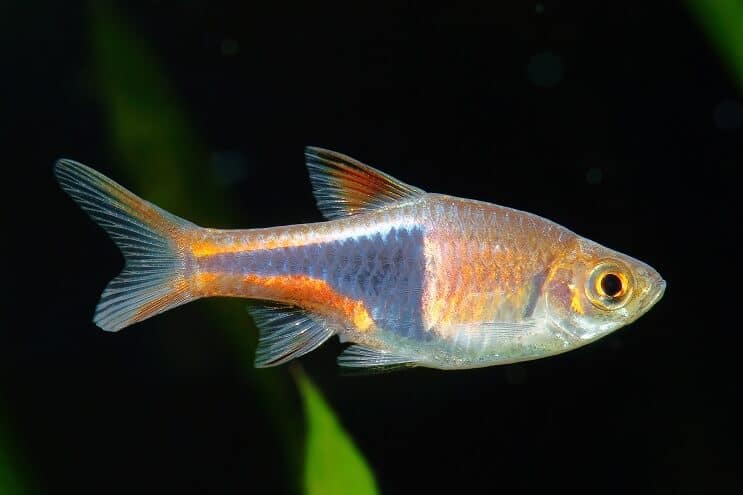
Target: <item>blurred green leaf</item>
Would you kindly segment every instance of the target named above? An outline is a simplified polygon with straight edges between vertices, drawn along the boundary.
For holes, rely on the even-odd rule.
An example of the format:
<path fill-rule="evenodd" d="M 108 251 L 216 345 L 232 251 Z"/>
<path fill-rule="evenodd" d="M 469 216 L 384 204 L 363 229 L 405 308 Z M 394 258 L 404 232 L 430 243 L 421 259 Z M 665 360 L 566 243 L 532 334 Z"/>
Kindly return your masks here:
<path fill-rule="evenodd" d="M 17 466 L 17 452 L 13 449 L 6 430 L 6 425 L 4 417 L 0 414 L 0 494 L 5 495 L 16 495 L 24 493 L 27 491 L 23 486 L 22 479 Z"/>
<path fill-rule="evenodd" d="M 717 46 L 719 51 L 731 70 L 741 91 L 743 91 L 743 2 L 739 0 L 688 0 L 689 7 L 703 25 L 708 35 Z"/>
<path fill-rule="evenodd" d="M 201 224 L 216 225 L 230 221 L 230 200 L 218 186 L 208 162 L 204 144 L 189 124 L 187 116 L 143 38 L 108 1 L 89 1 L 94 78 L 107 116 L 110 145 L 127 183 L 140 195 L 175 213 Z M 288 375 L 280 370 L 255 370 L 252 365 L 257 333 L 243 308 L 222 303 L 207 306 L 213 313 L 215 327 L 223 329 L 233 341 L 247 378 L 256 393 L 256 404 L 265 408 L 282 443 L 289 472 L 299 473 L 301 468 L 301 418 L 291 407 L 293 391 Z M 299 483 L 295 482 L 295 490 L 299 490 Z"/>
<path fill-rule="evenodd" d="M 360 452 L 339 422 L 317 388 L 305 374 L 300 371 L 294 374 L 302 396 L 307 424 L 307 434 L 305 448 L 305 462 L 304 471 L 305 493 L 309 495 L 343 495 L 347 494 L 364 495 L 378 493 L 374 477 Z"/>
<path fill-rule="evenodd" d="M 23 493 L 21 486 L 16 474 L 9 461 L 7 453 L 0 446 L 0 494 L 7 495 L 14 495 Z"/>
<path fill-rule="evenodd" d="M 190 125 L 186 114 L 143 39 L 107 1 L 90 1 L 94 72 L 109 123 L 110 143 L 128 180 L 139 194 L 167 209 L 203 225 L 223 225 L 231 220 L 230 202 L 216 183 L 208 162 L 204 144 Z M 340 426 L 319 391 L 304 377 L 298 381 L 306 406 L 305 411 L 308 430 L 306 441 L 304 470 L 307 490 L 310 494 L 355 493 L 376 493 L 372 475 L 364 460 Z M 254 387 L 257 395 L 256 403 L 267 409 L 282 440 L 289 472 L 297 473 L 292 484 L 295 490 L 299 490 L 302 425 L 298 413 L 291 405 L 292 387 L 283 369 L 256 370 L 252 367 L 256 337 L 255 329 L 248 328 L 248 318 L 244 311 L 235 312 L 232 305 L 216 304 L 210 307 L 216 317 L 216 326 L 221 326 L 232 338 L 239 350 L 246 376 Z M 328 464 L 332 460 L 334 469 Z"/>
<path fill-rule="evenodd" d="M 107 117 L 109 143 L 118 161 L 136 185 L 138 194 L 180 211 L 175 214 L 188 212 L 190 220 L 200 223 L 209 223 L 218 219 L 225 221 L 230 209 L 207 166 L 208 158 L 204 145 L 190 125 L 186 114 L 142 36 L 106 1 L 91 1 L 90 6 L 94 77 Z"/>

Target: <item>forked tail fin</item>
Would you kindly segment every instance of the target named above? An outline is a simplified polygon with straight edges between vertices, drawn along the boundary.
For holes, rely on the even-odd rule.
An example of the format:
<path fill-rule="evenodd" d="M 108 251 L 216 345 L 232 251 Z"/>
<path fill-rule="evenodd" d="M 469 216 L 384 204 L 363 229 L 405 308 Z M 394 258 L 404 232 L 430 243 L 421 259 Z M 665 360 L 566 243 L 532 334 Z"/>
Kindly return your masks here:
<path fill-rule="evenodd" d="M 190 292 L 186 271 L 187 259 L 179 245 L 183 243 L 183 234 L 196 226 L 140 198 L 105 176 L 86 166 L 70 160 L 62 159 L 55 164 L 55 174 L 61 186 L 109 235 L 123 253 L 126 262 L 123 271 L 107 285 L 96 308 L 94 322 L 105 331 L 116 331 L 194 299 Z"/>

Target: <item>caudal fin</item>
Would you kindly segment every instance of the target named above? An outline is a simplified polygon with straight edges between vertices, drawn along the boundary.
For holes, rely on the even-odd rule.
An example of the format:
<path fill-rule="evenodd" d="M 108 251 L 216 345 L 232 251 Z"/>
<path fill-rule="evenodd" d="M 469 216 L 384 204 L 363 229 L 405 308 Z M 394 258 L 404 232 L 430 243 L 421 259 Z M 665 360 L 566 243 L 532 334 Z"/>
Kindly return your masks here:
<path fill-rule="evenodd" d="M 105 331 L 116 331 L 187 302 L 193 299 L 187 280 L 184 276 L 186 259 L 179 248 L 179 242 L 184 232 L 196 226 L 140 198 L 105 176 L 86 166 L 70 160 L 62 159 L 55 164 L 55 174 L 61 186 L 88 214 L 94 221 L 104 228 L 123 253 L 126 262 L 123 271 L 107 285 L 96 308 L 94 322 Z"/>

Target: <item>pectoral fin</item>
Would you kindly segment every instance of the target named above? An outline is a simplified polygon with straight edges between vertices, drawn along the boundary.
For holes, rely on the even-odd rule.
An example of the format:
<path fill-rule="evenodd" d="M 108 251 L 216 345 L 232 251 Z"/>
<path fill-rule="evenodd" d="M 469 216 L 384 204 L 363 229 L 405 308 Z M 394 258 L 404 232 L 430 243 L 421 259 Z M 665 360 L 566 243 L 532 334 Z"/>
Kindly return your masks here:
<path fill-rule="evenodd" d="M 354 344 L 345 349 L 338 358 L 338 362 L 339 366 L 351 368 L 393 367 L 411 367 L 416 365 L 415 359 L 407 356 L 400 355 L 387 351 L 375 349 L 358 344 Z"/>
<path fill-rule="evenodd" d="M 536 320 L 527 320 L 523 322 L 488 322 L 451 325 L 441 330 L 453 340 L 455 346 L 466 348 L 478 348 L 493 343 L 513 341 L 522 337 L 527 337 L 531 331 L 536 327 Z"/>

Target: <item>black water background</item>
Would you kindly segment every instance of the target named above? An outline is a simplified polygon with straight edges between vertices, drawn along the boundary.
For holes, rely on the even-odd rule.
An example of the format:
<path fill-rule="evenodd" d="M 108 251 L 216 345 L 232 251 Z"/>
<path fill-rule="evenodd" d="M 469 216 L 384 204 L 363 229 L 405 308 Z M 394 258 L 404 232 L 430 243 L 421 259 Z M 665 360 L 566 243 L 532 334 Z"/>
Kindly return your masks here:
<path fill-rule="evenodd" d="M 664 275 L 670 288 L 658 306 L 635 324 L 579 351 L 531 363 L 454 373 L 425 370 L 362 378 L 340 377 L 333 363 L 341 345 L 332 343 L 302 360 L 373 467 L 383 493 L 535 491 L 549 489 L 593 489 L 599 492 L 730 493 L 740 488 L 739 361 L 739 214 L 734 213 L 743 146 L 734 108 L 742 94 L 700 27 L 680 2 L 641 6 L 545 3 L 543 14 L 524 2 L 469 3 L 453 7 L 406 4 L 366 7 L 193 1 L 181 3 L 130 1 L 123 10 L 153 48 L 193 121 L 210 148 L 218 168 L 240 171 L 225 177 L 224 189 L 238 198 L 246 227 L 320 221 L 302 162 L 302 146 L 312 144 L 347 152 L 423 189 L 488 200 L 542 214 L 588 237 L 647 261 Z M 103 493 L 159 490 L 198 493 L 283 493 L 291 484 L 261 409 L 251 400 L 224 334 L 212 330 L 201 301 L 112 337 L 89 323 L 100 290 L 119 268 L 118 252 L 57 188 L 50 173 L 54 158 L 70 156 L 112 174 L 103 110 L 90 83 L 85 7 L 77 2 L 29 2 L 10 7 L 1 20 L 4 54 L 2 139 L 6 144 L 4 302 L 1 361 L 4 420 L 22 462 L 43 493 Z"/>

